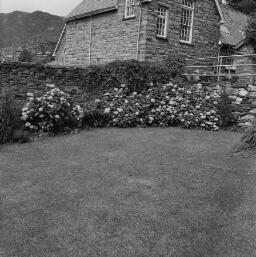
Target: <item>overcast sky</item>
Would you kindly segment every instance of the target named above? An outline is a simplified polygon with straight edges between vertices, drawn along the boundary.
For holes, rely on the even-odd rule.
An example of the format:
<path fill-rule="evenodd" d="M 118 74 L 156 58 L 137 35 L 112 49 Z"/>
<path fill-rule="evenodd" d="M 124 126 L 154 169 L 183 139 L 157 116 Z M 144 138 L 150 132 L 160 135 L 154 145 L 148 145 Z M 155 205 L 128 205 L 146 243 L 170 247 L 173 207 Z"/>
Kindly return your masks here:
<path fill-rule="evenodd" d="M 13 11 L 17 11 L 32 12 L 38 10 L 44 11 L 53 14 L 61 16 L 65 16 L 75 7 L 83 0 L 0 0 L 0 13 L 8 13 Z"/>

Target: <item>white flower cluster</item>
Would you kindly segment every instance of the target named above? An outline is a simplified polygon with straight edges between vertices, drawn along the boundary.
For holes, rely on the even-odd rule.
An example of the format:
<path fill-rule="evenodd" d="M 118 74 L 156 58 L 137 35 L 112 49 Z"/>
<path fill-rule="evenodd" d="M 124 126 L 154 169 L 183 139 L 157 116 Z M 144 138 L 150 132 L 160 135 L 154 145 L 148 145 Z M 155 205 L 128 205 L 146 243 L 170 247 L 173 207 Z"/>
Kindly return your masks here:
<path fill-rule="evenodd" d="M 195 85 L 188 88 L 170 83 L 169 84 L 157 87 L 150 88 L 140 93 L 136 92 L 129 93 L 123 85 L 118 89 L 116 88 L 109 92 L 105 93 L 102 100 L 97 99 L 95 102 L 105 115 L 108 115 L 110 119 L 109 126 L 127 127 L 138 126 L 179 126 L 189 128 L 199 128 L 211 130 L 218 130 L 221 122 L 220 116 L 218 113 L 218 101 L 219 95 L 209 89 L 203 88 L 199 88 Z"/>
<path fill-rule="evenodd" d="M 24 108 L 22 110 L 22 119 L 25 123 L 25 127 L 30 130 L 35 131 L 52 131 L 61 130 L 67 127 L 76 127 L 82 121 L 83 117 L 83 109 L 78 105 L 74 105 L 69 95 L 52 84 L 47 84 L 50 90 L 41 97 L 35 97 L 33 93 L 29 92 L 27 95 L 28 101 Z"/>

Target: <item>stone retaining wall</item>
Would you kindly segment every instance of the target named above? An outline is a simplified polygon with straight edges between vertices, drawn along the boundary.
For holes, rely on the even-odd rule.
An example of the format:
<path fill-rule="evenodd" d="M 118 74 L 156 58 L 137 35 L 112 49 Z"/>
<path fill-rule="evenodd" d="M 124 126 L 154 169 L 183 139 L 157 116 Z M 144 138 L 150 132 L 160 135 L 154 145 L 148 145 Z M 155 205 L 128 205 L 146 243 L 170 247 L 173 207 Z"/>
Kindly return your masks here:
<path fill-rule="evenodd" d="M 244 86 L 227 83 L 226 83 L 223 88 L 228 95 L 231 100 L 232 104 L 232 110 L 234 114 L 237 119 L 238 125 L 242 127 L 250 127 L 256 120 L 256 86 L 254 85 L 244 85 Z"/>
<path fill-rule="evenodd" d="M 26 95 L 28 92 L 32 92 L 36 94 L 41 94 L 47 91 L 48 89 L 46 86 L 47 83 L 54 84 L 69 93 L 74 98 L 76 102 L 80 104 L 84 103 L 99 94 L 101 92 L 92 92 L 92 90 L 88 91 L 88 87 L 85 82 L 83 74 L 84 70 L 79 68 L 53 67 L 33 64 L 15 63 L 5 63 L 0 65 L 0 90 L 5 87 L 16 105 L 21 106 L 26 102 Z"/>

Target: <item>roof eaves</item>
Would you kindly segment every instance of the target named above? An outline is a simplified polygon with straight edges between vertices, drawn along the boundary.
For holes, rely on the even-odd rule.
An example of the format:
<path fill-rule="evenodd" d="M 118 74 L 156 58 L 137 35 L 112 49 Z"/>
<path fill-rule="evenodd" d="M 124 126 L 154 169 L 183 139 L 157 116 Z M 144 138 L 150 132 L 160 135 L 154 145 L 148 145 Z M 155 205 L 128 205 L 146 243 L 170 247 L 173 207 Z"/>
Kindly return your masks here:
<path fill-rule="evenodd" d="M 56 46 L 53 53 L 53 56 L 56 56 L 56 53 L 58 49 L 60 44 L 65 32 L 66 28 L 66 24 L 65 24 L 62 30 L 61 34 L 59 38 Z"/>
<path fill-rule="evenodd" d="M 245 39 L 243 40 L 242 40 L 233 48 L 238 49 L 241 47 L 246 43 Z"/>
<path fill-rule="evenodd" d="M 117 10 L 118 8 L 118 6 L 116 5 L 113 6 L 97 10 L 90 12 L 85 13 L 78 15 L 70 17 L 65 18 L 64 21 L 66 22 L 74 20 L 83 18 L 88 17 L 102 13 L 104 13 Z"/>

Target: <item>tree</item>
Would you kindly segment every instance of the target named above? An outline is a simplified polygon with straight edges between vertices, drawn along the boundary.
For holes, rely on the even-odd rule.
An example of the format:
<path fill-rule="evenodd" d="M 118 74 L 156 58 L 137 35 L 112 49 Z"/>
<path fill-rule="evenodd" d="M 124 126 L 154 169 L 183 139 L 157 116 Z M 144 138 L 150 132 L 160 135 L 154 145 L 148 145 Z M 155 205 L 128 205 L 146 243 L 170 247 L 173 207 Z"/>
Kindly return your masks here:
<path fill-rule="evenodd" d="M 256 1 L 254 0 L 229 0 L 229 5 L 235 9 L 236 10 L 244 13 L 249 15 L 256 11 Z"/>
<path fill-rule="evenodd" d="M 21 62 L 31 62 L 32 60 L 32 55 L 28 49 L 24 49 L 20 54 L 19 58 L 18 56 L 18 61 Z"/>
<path fill-rule="evenodd" d="M 253 44 L 252 45 L 254 48 L 255 53 L 256 51 L 256 14 L 255 12 L 252 16 L 252 17 L 249 22 L 246 32 L 246 39 L 247 43 Z"/>

